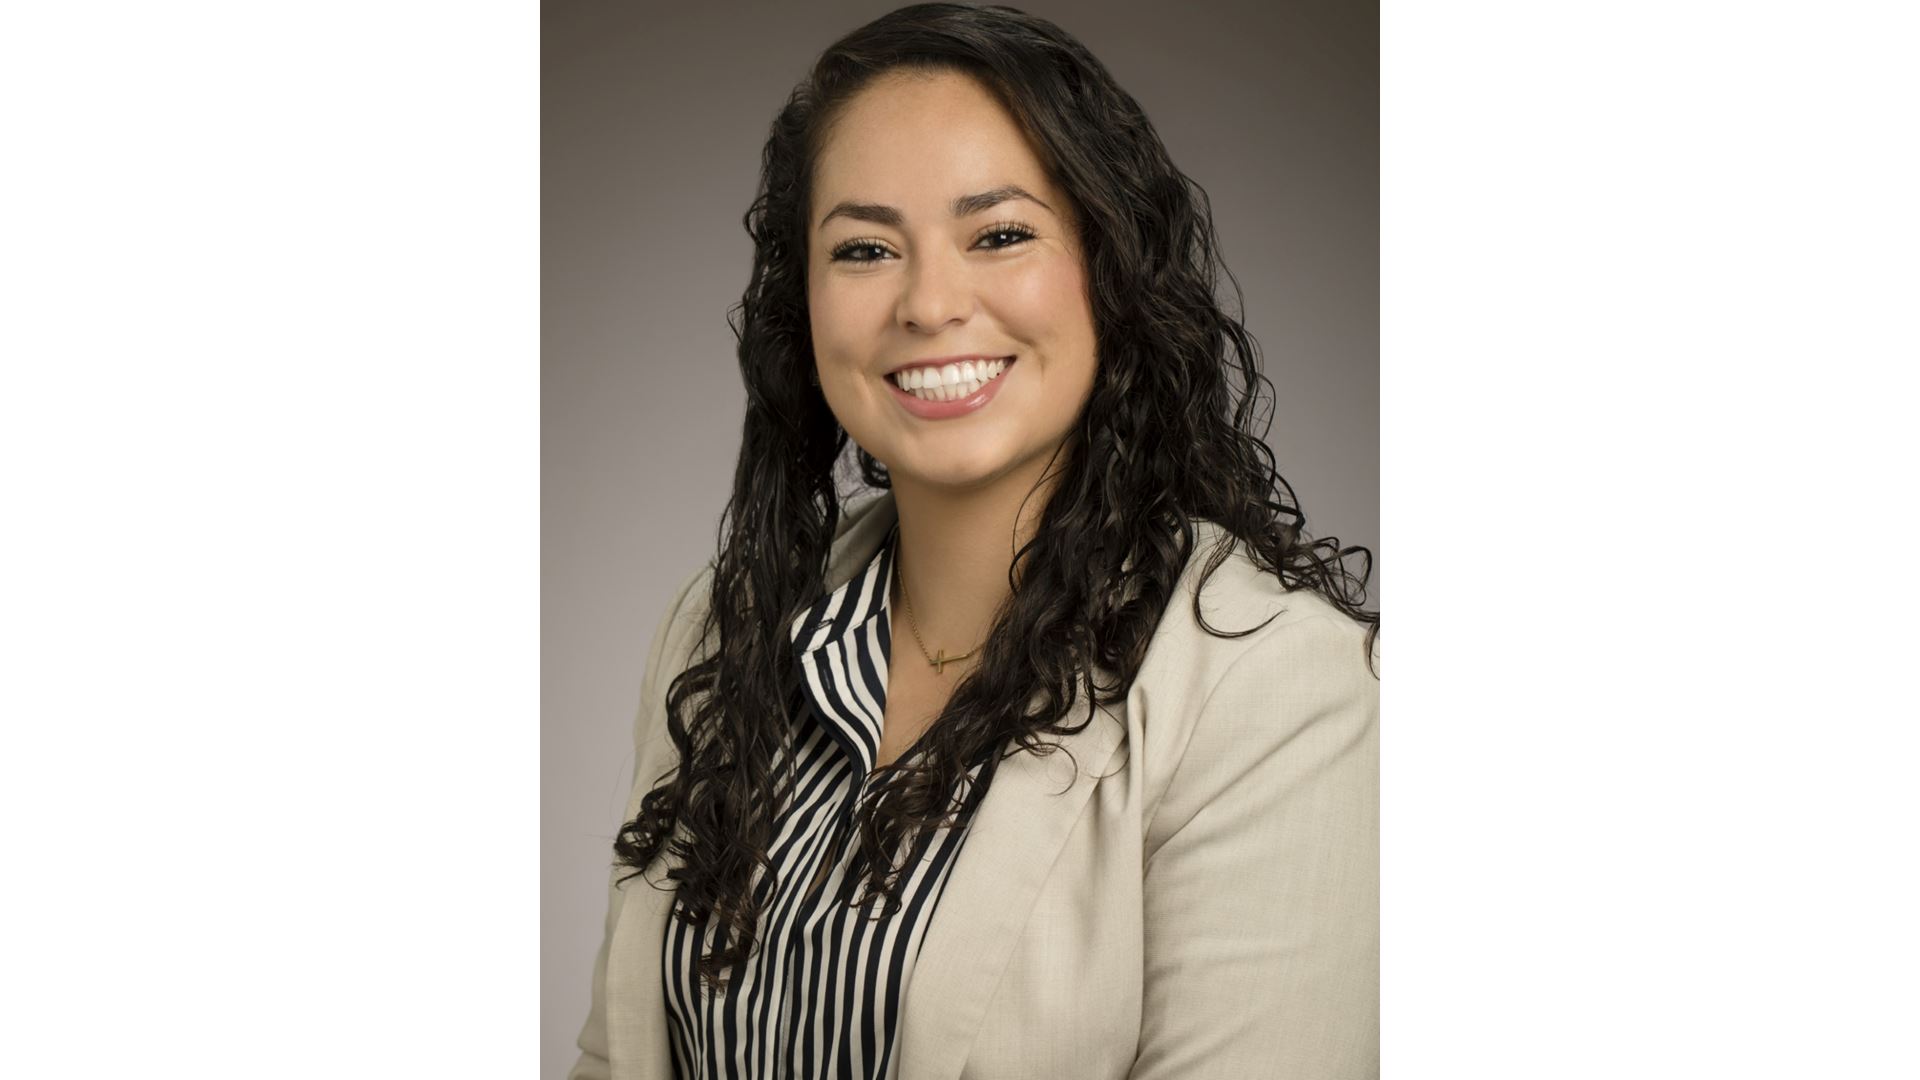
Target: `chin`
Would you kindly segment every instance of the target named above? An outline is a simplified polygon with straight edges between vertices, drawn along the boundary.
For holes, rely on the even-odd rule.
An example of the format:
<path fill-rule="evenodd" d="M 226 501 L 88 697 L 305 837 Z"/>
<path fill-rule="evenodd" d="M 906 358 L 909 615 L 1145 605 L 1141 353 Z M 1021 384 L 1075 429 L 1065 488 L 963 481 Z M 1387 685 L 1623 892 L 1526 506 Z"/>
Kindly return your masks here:
<path fill-rule="evenodd" d="M 932 462 L 905 459 L 899 466 L 889 466 L 890 474 L 898 478 L 908 478 L 917 483 L 930 486 L 963 489 L 983 487 L 1005 475 L 1011 462 L 999 456 L 980 455 L 959 461 L 947 458 Z"/>

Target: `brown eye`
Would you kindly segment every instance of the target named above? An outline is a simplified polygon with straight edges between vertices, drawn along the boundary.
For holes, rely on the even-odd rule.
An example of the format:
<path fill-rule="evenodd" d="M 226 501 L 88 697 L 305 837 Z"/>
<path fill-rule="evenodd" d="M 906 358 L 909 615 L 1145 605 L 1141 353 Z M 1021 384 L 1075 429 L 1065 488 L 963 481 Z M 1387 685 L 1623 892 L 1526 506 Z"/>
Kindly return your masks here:
<path fill-rule="evenodd" d="M 989 250 L 999 250 L 1014 246 L 1034 238 L 1034 233 L 1024 226 L 1012 222 L 990 228 L 981 238 L 982 243 L 1000 238 L 1006 238 L 1004 242 L 1000 242 L 989 245 Z"/>
<path fill-rule="evenodd" d="M 877 241 L 861 239 L 849 241 L 835 248 L 830 254 L 830 261 L 843 261 L 857 263 L 868 263 L 880 261 L 885 257 L 885 249 Z M 859 256 L 860 252 L 879 252 L 870 258 Z"/>

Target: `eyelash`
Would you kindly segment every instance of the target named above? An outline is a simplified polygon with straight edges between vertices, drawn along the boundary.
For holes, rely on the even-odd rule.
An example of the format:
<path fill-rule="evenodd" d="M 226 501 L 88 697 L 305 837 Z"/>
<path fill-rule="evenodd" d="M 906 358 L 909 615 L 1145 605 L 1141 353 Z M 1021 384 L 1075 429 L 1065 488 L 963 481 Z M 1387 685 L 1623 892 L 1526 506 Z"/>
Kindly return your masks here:
<path fill-rule="evenodd" d="M 884 244 L 877 239 L 855 238 L 835 247 L 829 255 L 830 261 L 869 264 L 884 261 L 883 258 L 855 258 L 847 253 L 864 249 L 883 248 Z M 1007 250 L 1036 237 L 1035 231 L 1017 222 L 1002 222 L 989 227 L 980 234 L 979 240 L 1003 234 L 1018 238 L 1013 242 L 999 245 L 989 250 Z"/>

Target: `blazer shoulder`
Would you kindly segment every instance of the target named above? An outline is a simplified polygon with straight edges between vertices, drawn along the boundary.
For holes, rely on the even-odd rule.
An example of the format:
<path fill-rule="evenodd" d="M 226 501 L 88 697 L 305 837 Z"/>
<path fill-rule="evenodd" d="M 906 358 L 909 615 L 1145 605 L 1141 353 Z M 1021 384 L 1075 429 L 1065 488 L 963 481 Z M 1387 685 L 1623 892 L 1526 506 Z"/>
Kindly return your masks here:
<path fill-rule="evenodd" d="M 694 644 L 692 640 L 706 617 L 711 600 L 712 581 L 717 570 L 711 559 L 683 575 L 661 620 L 660 631 L 668 659 L 677 656 L 684 660 Z M 665 673 L 670 677 L 678 670 Z"/>
<path fill-rule="evenodd" d="M 704 617 L 710 604 L 712 581 L 716 571 L 716 564 L 710 559 L 690 572 L 683 575 L 668 613 L 667 620 L 676 630 L 685 622 L 697 620 Z"/>
<path fill-rule="evenodd" d="M 1286 587 L 1276 575 L 1258 566 L 1242 542 L 1210 523 L 1202 522 L 1191 554 L 1156 631 L 1153 646 L 1181 657 L 1181 663 L 1191 665 L 1199 652 L 1209 654 L 1199 668 L 1214 678 L 1224 675 L 1227 667 L 1250 655 L 1273 658 L 1308 639 L 1330 652 L 1344 645 L 1354 663 L 1366 669 L 1370 657 L 1377 672 L 1379 652 L 1377 636 L 1370 655 L 1366 646 L 1368 628 L 1313 590 Z"/>
<path fill-rule="evenodd" d="M 1346 747 L 1370 738 L 1379 714 L 1378 639 L 1369 658 L 1366 627 L 1316 592 L 1285 588 L 1275 575 L 1260 568 L 1236 543 L 1210 576 L 1204 574 L 1212 555 L 1209 544 L 1198 543 L 1160 624 L 1130 695 L 1145 792 L 1147 849 L 1152 852 L 1252 763 L 1282 752 L 1313 755 L 1317 746 Z M 1196 596 L 1205 626 L 1194 615 Z"/>
<path fill-rule="evenodd" d="M 674 678 L 691 665 L 704 636 L 715 564 L 710 560 L 683 576 L 660 617 L 652 638 L 642 686 L 642 702 L 636 718 L 635 742 L 643 746 L 651 740 L 664 738 L 665 698 Z"/>

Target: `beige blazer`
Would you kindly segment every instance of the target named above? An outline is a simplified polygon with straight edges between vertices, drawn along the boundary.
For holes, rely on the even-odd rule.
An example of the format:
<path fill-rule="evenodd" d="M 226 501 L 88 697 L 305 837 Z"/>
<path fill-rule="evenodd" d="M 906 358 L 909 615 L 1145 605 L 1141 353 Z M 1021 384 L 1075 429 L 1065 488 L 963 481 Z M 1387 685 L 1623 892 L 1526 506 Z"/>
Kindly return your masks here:
<path fill-rule="evenodd" d="M 1193 621 L 1191 597 L 1217 527 L 1202 522 L 1200 541 L 1128 695 L 1063 743 L 1073 753 L 1020 754 L 1001 763 L 955 864 L 905 989 L 896 1051 L 903 1080 L 1054 1078 L 1350 1080 L 1378 1075 L 1378 680 L 1366 670 L 1362 627 L 1310 592 L 1285 592 L 1237 547 L 1207 585 L 1203 611 L 1216 630 L 1244 630 L 1276 615 L 1262 630 L 1236 640 L 1211 637 Z M 644 876 L 613 888 L 573 1079 L 672 1080 L 660 955 L 671 896 L 660 862 Z M 663 724 L 666 685 L 692 661 L 692 637 L 705 610 L 710 569 L 688 580 L 655 633 L 636 730 L 636 781 L 626 814 L 674 762 Z M 829 559 L 828 588 L 838 587 L 868 563 L 897 516 L 890 492 L 849 506 Z"/>

